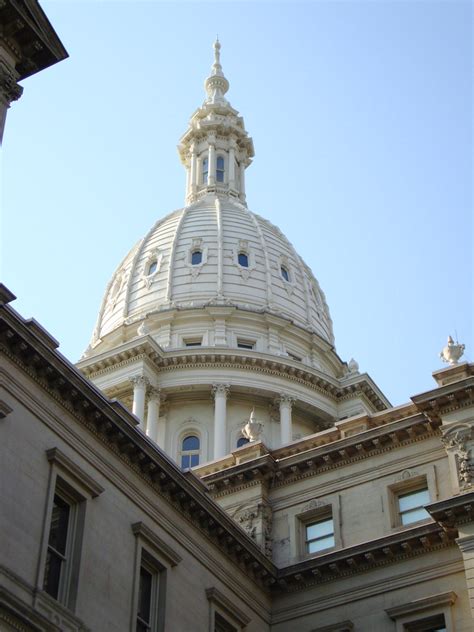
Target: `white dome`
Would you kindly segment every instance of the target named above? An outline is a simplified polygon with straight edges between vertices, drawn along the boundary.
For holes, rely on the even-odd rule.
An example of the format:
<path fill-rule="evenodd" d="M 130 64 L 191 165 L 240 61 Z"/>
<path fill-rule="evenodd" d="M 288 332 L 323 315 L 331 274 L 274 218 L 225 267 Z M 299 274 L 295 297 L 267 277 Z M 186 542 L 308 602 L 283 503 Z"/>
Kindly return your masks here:
<path fill-rule="evenodd" d="M 263 218 L 251 212 L 239 201 L 228 196 L 222 198 L 212 194 L 208 194 L 193 204 L 170 214 L 156 223 L 145 237 L 130 251 L 116 271 L 107 288 L 92 341 L 93 347 L 117 328 L 140 321 L 152 315 L 171 310 L 194 310 L 212 306 L 226 306 L 249 312 L 273 314 L 291 322 L 298 327 L 315 334 L 332 345 L 334 341 L 331 320 L 324 295 L 311 271 L 279 229 Z M 201 262 L 193 264 L 192 253 Z"/>

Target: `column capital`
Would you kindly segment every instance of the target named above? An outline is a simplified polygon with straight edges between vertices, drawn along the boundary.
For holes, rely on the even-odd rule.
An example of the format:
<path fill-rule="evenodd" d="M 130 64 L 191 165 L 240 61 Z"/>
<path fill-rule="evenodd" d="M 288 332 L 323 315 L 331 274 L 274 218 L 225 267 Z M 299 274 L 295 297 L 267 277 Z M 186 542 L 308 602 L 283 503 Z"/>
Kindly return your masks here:
<path fill-rule="evenodd" d="M 146 389 L 145 388 L 150 385 L 150 380 L 146 377 L 142 375 L 137 375 L 129 378 L 129 380 L 134 386 L 134 387 Z"/>
<path fill-rule="evenodd" d="M 150 386 L 147 391 L 149 401 L 156 401 L 161 404 L 162 402 L 163 404 L 166 399 L 166 394 L 162 393 L 161 389 L 156 387 Z"/>
<path fill-rule="evenodd" d="M 9 66 L 0 60 L 0 95 L 5 102 L 9 105 L 13 101 L 18 100 L 21 96 L 24 88 L 17 83 L 15 74 Z"/>
<path fill-rule="evenodd" d="M 226 398 L 229 396 L 230 392 L 230 385 L 228 384 L 213 384 L 212 387 L 211 392 L 214 398 L 218 396 L 224 397 Z"/>
<path fill-rule="evenodd" d="M 280 407 L 285 405 L 291 407 L 296 400 L 297 398 L 293 396 L 286 394 L 281 394 L 280 396 L 275 399 L 275 403 L 280 405 Z"/>

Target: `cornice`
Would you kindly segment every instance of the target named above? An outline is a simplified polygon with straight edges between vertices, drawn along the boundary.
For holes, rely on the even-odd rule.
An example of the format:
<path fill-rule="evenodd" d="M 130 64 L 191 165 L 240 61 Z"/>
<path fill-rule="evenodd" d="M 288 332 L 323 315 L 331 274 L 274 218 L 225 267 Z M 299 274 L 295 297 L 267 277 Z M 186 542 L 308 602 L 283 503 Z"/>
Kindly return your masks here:
<path fill-rule="evenodd" d="M 426 505 L 426 509 L 435 520 L 448 532 L 452 531 L 461 525 L 474 522 L 474 492 L 467 492 L 448 499 Z"/>
<path fill-rule="evenodd" d="M 361 375 L 358 382 L 342 386 L 337 379 L 323 374 L 317 370 L 286 358 L 252 352 L 242 353 L 237 349 L 215 348 L 201 348 L 192 352 L 185 350 L 163 351 L 155 342 L 149 335 L 139 340 L 127 343 L 110 353 L 80 362 L 77 366 L 88 378 L 92 379 L 105 375 L 130 364 L 145 356 L 152 361 L 158 372 L 168 372 L 177 369 L 205 369 L 211 367 L 216 370 L 238 368 L 281 378 L 300 384 L 337 402 L 360 395 L 364 396 L 378 412 L 386 410 L 386 406 L 374 389 L 368 376 Z"/>
<path fill-rule="evenodd" d="M 67 58 L 68 54 L 38 2 L 33 0 L 24 0 L 20 2 L 12 0 L 1 0 L 0 5 L 0 22 L 2 26 L 2 32 L 0 38 L 16 59 L 15 69 L 18 74 L 18 80 L 22 80 L 31 75 Z"/>
<path fill-rule="evenodd" d="M 470 376 L 466 378 L 437 388 L 432 390 L 412 397 L 411 399 L 419 411 L 424 413 L 431 419 L 440 421 L 442 416 L 450 412 L 470 406 L 474 406 L 474 376 Z"/>
<path fill-rule="evenodd" d="M 374 540 L 306 560 L 278 570 L 277 582 L 273 587 L 274 591 L 294 592 L 311 586 L 336 580 L 372 570 L 438 550 L 454 544 L 455 533 L 447 534 L 437 523 L 430 523 L 425 525 L 412 528 Z"/>
<path fill-rule="evenodd" d="M 308 449 L 287 455 L 282 449 L 275 450 L 264 457 L 232 466 L 227 466 L 222 470 L 202 475 L 202 479 L 207 485 L 214 497 L 220 497 L 251 486 L 253 481 L 264 482 L 269 488 L 276 488 L 292 484 L 301 480 L 369 458 L 433 437 L 441 436 L 438 427 L 421 414 L 374 428 L 350 437 L 334 440 L 329 443 L 318 444 L 318 436 L 314 435 L 315 445 L 311 446 L 308 437 L 303 441 Z M 279 457 L 282 451 L 284 456 Z"/>

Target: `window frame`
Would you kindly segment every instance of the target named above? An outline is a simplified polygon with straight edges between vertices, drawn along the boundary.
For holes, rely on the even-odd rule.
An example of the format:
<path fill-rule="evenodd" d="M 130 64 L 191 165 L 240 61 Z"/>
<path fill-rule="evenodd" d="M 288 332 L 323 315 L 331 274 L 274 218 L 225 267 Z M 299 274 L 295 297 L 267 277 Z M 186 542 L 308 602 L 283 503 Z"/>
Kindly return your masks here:
<path fill-rule="evenodd" d="M 202 447 L 202 439 L 199 433 L 192 430 L 187 432 L 181 436 L 179 444 L 178 459 L 179 466 L 183 470 L 187 470 L 193 467 L 197 467 L 201 461 Z M 191 437 L 196 437 L 199 443 L 199 447 L 197 449 L 185 450 L 183 449 L 183 445 L 186 439 Z M 198 456 L 198 463 L 194 465 L 190 465 L 187 467 L 183 467 L 183 457 L 188 456 L 191 464 L 191 457 L 196 455 Z"/>
<path fill-rule="evenodd" d="M 237 349 L 238 348 L 244 350 L 256 350 L 256 342 L 257 341 L 248 339 L 242 338 L 237 337 L 236 342 Z"/>
<path fill-rule="evenodd" d="M 209 159 L 207 155 L 206 155 L 202 158 L 201 163 L 201 185 L 203 186 L 207 186 L 209 181 Z"/>
<path fill-rule="evenodd" d="M 438 625 L 436 618 L 444 617 L 444 624 L 447 632 L 454 632 L 454 627 L 452 613 L 452 607 L 458 597 L 455 592 L 451 591 L 411 601 L 405 604 L 399 605 L 385 610 L 386 614 L 396 623 L 396 632 L 429 632 L 433 625 Z"/>
<path fill-rule="evenodd" d="M 434 520 L 428 515 L 424 519 L 402 524 L 402 515 L 400 511 L 399 498 L 404 495 L 413 492 L 427 490 L 430 498 L 430 502 L 437 500 L 437 491 L 434 466 L 431 466 L 425 473 L 411 472 L 407 469 L 399 476 L 397 481 L 389 485 L 386 489 L 386 502 L 389 509 L 387 515 L 389 523 L 388 527 L 394 531 L 411 528 Z"/>
<path fill-rule="evenodd" d="M 296 514 L 296 546 L 293 552 L 297 559 L 310 559 L 339 549 L 343 546 L 342 537 L 340 515 L 340 499 L 339 494 L 326 499 L 314 499 L 306 505 L 301 513 Z M 333 533 L 334 545 L 330 547 L 311 553 L 307 549 L 306 530 L 309 525 L 325 520 L 332 517 L 333 525 Z"/>
<path fill-rule="evenodd" d="M 215 176 L 216 184 L 224 184 L 225 182 L 225 165 L 226 163 L 225 158 L 222 154 L 218 154 L 217 156 L 216 154 L 216 159 L 215 165 L 216 163 Z M 220 169 L 218 165 L 219 163 L 219 159 L 223 160 L 222 161 L 222 168 Z M 222 180 L 220 180 L 218 174 L 222 174 Z"/>
<path fill-rule="evenodd" d="M 249 253 L 242 249 L 238 251 L 237 256 L 237 262 L 240 267 L 245 269 L 249 269 L 250 267 L 250 258 Z M 241 264 L 240 257 L 242 256 L 246 258 L 246 265 L 242 263 Z"/>
<path fill-rule="evenodd" d="M 332 513 L 325 516 L 321 516 L 314 520 L 305 521 L 304 528 L 305 540 L 304 544 L 305 548 L 305 553 L 309 556 L 315 555 L 325 551 L 330 550 L 335 548 L 335 537 L 334 520 Z M 332 532 L 312 538 L 309 538 L 308 531 L 311 527 L 331 522 Z M 310 547 L 312 543 L 316 543 L 332 537 L 332 546 L 325 546 L 314 551 L 310 551 Z"/>
<path fill-rule="evenodd" d="M 291 274 L 289 269 L 287 265 L 280 263 L 280 276 L 285 283 L 291 283 Z"/>
<path fill-rule="evenodd" d="M 86 508 L 92 500 L 98 497 L 105 490 L 94 479 L 60 450 L 56 447 L 46 451 L 46 457 L 50 465 L 50 469 L 37 570 L 36 581 L 36 591 L 39 599 L 45 599 L 50 603 L 56 603 L 74 613 L 76 604 L 79 580 L 83 537 L 86 521 Z M 50 544 L 49 544 L 54 504 L 56 495 L 70 506 L 67 529 L 64 564 L 60 573 L 57 597 L 45 590 L 44 585 Z"/>
<path fill-rule="evenodd" d="M 187 348 L 192 348 L 201 347 L 202 345 L 202 341 L 203 341 L 202 337 L 198 338 L 199 337 L 194 337 L 190 338 L 183 338 L 183 346 Z"/>
<path fill-rule="evenodd" d="M 211 587 L 204 590 L 209 603 L 209 632 L 215 632 L 215 615 L 217 614 L 224 619 L 226 623 L 235 628 L 235 632 L 240 632 L 244 631 L 251 620 L 248 616 L 227 597 L 215 587 Z"/>
<path fill-rule="evenodd" d="M 199 266 L 203 265 L 203 252 L 201 248 L 195 248 L 191 251 L 190 258 L 190 265 L 193 266 Z M 193 259 L 194 255 L 199 255 L 200 257 L 199 261 L 197 262 L 193 262 Z"/>
<path fill-rule="evenodd" d="M 167 544 L 153 531 L 142 522 L 138 522 L 131 525 L 132 532 L 135 537 L 135 552 L 131 609 L 130 632 L 136 632 L 138 617 L 139 594 L 141 569 L 143 568 L 152 575 L 151 602 L 150 607 L 151 611 L 149 628 L 150 632 L 165 632 L 166 600 L 167 574 L 169 569 L 178 565 L 182 560 L 181 556 Z"/>

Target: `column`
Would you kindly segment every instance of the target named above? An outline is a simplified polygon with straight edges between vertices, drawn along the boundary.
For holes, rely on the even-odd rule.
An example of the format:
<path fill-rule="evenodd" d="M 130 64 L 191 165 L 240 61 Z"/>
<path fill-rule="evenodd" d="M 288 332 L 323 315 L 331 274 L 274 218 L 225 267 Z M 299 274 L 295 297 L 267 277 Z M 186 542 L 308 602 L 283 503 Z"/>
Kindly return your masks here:
<path fill-rule="evenodd" d="M 226 443 L 227 436 L 226 413 L 226 408 L 227 398 L 229 394 L 229 385 L 221 384 L 215 384 L 212 389 L 212 393 L 215 399 L 214 418 L 214 459 L 218 459 L 221 458 L 227 454 L 227 448 Z"/>
<path fill-rule="evenodd" d="M 216 163 L 215 144 L 214 146 L 215 138 L 211 136 L 210 141 L 208 159 L 208 186 L 215 185 L 216 181 L 215 177 L 216 175 Z"/>
<path fill-rule="evenodd" d="M 235 139 L 231 139 L 230 144 L 229 150 L 228 165 L 228 173 L 229 189 L 235 190 L 235 148 L 236 142 L 235 144 Z"/>
<path fill-rule="evenodd" d="M 288 395 L 282 395 L 278 400 L 280 411 L 280 437 L 282 446 L 292 442 L 292 405 L 295 400 L 295 398 Z"/>
<path fill-rule="evenodd" d="M 158 444 L 158 431 L 160 411 L 161 397 L 160 389 L 152 388 L 149 391 L 148 401 L 146 434 L 154 441 Z"/>
<path fill-rule="evenodd" d="M 243 201 L 245 201 L 246 197 L 245 192 L 245 167 L 243 159 L 240 164 L 240 191 L 239 198 Z"/>
<path fill-rule="evenodd" d="M 194 142 L 191 146 L 190 174 L 190 189 L 189 194 L 194 194 L 196 189 L 197 181 L 197 167 L 196 148 Z"/>
<path fill-rule="evenodd" d="M 133 385 L 133 400 L 132 413 L 139 419 L 141 431 L 145 431 L 145 399 L 147 386 L 149 385 L 149 379 L 141 375 L 129 378 Z"/>

